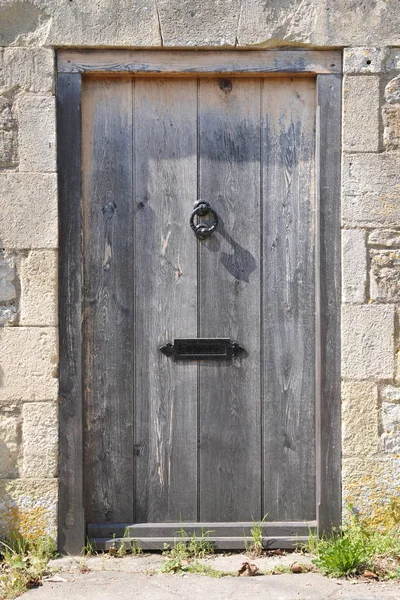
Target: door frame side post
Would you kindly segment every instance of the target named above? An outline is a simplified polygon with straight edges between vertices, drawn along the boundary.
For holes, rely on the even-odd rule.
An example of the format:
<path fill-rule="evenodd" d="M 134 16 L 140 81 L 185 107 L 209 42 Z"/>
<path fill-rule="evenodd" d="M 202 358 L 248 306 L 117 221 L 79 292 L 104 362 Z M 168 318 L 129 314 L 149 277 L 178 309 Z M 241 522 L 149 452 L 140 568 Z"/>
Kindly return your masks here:
<path fill-rule="evenodd" d="M 340 394 L 341 358 L 340 312 L 341 302 L 340 257 L 341 249 L 340 220 L 341 168 L 341 74 L 318 74 L 317 79 L 317 146 L 317 197 L 319 201 L 316 233 L 318 237 L 316 241 L 316 274 L 318 295 L 316 305 L 317 326 L 316 347 L 317 364 L 316 415 L 317 525 L 318 534 L 329 533 L 333 527 L 340 526 L 342 511 L 341 476 L 341 417 Z"/>
<path fill-rule="evenodd" d="M 58 521 L 58 547 L 61 552 L 76 555 L 82 551 L 85 543 L 85 524 L 83 500 L 83 400 L 82 377 L 82 236 L 81 175 L 81 73 L 58 73 L 56 91 L 57 111 L 58 177 L 59 201 L 59 340 L 60 362 L 59 401 L 59 486 Z"/>

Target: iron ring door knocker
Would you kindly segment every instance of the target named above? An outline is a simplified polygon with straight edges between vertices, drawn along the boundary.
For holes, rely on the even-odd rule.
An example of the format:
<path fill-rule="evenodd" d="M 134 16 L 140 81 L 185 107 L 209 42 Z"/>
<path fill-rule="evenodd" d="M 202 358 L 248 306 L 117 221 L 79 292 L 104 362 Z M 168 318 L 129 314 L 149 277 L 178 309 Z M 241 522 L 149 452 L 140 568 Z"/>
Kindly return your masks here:
<path fill-rule="evenodd" d="M 205 201 L 197 201 L 194 206 L 194 209 L 191 216 L 190 221 L 190 225 L 197 239 L 203 240 L 210 236 L 216 229 L 218 225 L 218 217 L 216 212 L 214 211 L 209 203 Z M 211 215 L 213 220 L 212 224 L 209 226 L 203 223 L 199 222 L 195 223 L 195 217 L 203 217 Z"/>

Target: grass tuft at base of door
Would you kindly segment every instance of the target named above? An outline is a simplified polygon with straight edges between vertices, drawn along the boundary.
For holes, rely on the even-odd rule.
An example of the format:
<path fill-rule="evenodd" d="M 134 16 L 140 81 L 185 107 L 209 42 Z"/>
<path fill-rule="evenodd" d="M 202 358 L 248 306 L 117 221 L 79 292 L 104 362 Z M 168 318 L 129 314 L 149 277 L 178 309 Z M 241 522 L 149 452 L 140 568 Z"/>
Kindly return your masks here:
<path fill-rule="evenodd" d="M 361 520 L 356 516 L 351 516 L 348 522 L 330 535 L 320 538 L 310 535 L 309 541 L 305 548 L 317 557 L 312 561 L 324 574 L 333 577 L 363 576 L 374 579 L 400 579 L 400 518 L 396 522 L 390 521 L 389 526 L 374 527 Z M 400 509 L 400 499 L 397 505 Z M 393 506 L 390 513 L 393 514 Z"/>

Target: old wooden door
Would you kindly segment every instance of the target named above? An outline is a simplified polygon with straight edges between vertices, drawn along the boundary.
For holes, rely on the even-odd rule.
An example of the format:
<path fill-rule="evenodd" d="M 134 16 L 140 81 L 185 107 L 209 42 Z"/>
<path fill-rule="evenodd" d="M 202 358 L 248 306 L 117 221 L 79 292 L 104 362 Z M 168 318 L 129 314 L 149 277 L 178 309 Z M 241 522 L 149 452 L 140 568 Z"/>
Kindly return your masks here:
<path fill-rule="evenodd" d="M 315 251 L 316 213 L 316 90 L 314 77 L 215 77 L 205 78 L 84 78 L 82 94 L 84 460 L 85 511 L 90 534 L 100 539 L 120 534 L 126 524 L 131 526 L 131 536 L 149 542 L 177 531 L 176 523 L 206 524 L 218 542 L 225 526 L 231 545 L 242 545 L 245 525 L 263 518 L 276 524 L 275 535 L 303 535 L 316 520 L 316 437 L 315 433 L 316 345 L 316 288 Z M 228 359 L 176 359 L 161 352 L 159 348 L 177 338 L 229 338 L 245 351 Z M 218 229 L 207 238 L 199 241 L 188 223 L 197 200 L 208 201 L 218 217 Z"/>

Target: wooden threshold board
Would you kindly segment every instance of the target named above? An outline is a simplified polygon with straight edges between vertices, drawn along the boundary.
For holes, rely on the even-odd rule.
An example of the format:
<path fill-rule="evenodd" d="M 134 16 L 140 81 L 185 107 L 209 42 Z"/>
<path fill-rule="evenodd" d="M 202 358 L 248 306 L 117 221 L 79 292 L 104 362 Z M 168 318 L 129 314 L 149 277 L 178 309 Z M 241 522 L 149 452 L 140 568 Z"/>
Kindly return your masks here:
<path fill-rule="evenodd" d="M 225 550 L 244 549 L 252 539 L 251 530 L 253 523 L 245 522 L 241 523 L 171 523 L 162 525 L 158 524 L 88 524 L 88 537 L 98 550 L 108 550 L 112 547 L 124 544 L 129 547 L 132 541 L 138 542 L 142 549 L 153 550 L 162 550 L 165 544 L 173 545 L 180 541 L 189 541 L 194 533 L 198 538 L 207 533 L 207 540 L 211 542 L 216 549 Z M 317 525 L 316 521 L 306 522 L 277 522 L 260 524 L 263 535 L 263 545 L 265 549 L 291 549 L 303 544 L 308 540 L 310 532 L 315 532 Z M 185 532 L 187 537 L 179 534 L 180 531 Z"/>
<path fill-rule="evenodd" d="M 159 538 L 135 537 L 133 538 L 126 537 L 122 538 L 87 538 L 97 551 L 106 551 L 124 544 L 128 549 L 134 543 L 139 545 L 142 550 L 164 550 L 166 545 L 173 546 L 178 542 L 188 542 L 192 539 L 189 537 L 157 537 Z M 262 541 L 264 550 L 283 549 L 294 549 L 305 544 L 308 540 L 308 536 L 298 536 L 264 537 L 263 535 Z M 239 537 L 232 536 L 230 537 L 207 537 L 207 541 L 211 543 L 216 550 L 239 550 L 246 549 L 251 542 L 252 538 L 243 536 Z"/>

